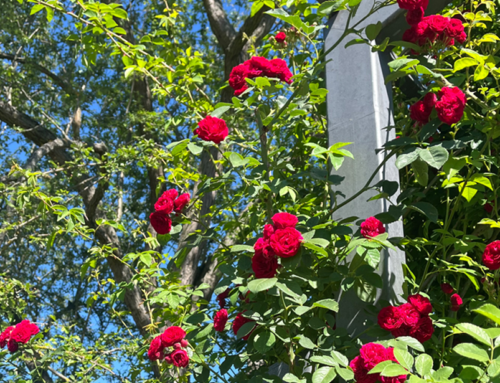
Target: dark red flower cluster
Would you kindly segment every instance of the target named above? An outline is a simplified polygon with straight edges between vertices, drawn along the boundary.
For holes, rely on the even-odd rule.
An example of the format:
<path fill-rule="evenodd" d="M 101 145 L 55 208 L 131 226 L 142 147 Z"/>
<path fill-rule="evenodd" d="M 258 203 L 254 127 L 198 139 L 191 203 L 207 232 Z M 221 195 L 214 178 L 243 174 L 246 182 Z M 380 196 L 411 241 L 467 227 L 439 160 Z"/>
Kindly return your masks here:
<path fill-rule="evenodd" d="M 275 276 L 279 266 L 277 257 L 286 258 L 293 257 L 299 251 L 301 242 L 303 238 L 300 232 L 295 228 L 298 222 L 298 218 L 292 214 L 284 212 L 276 214 L 272 217 L 273 225 L 269 224 L 265 225 L 263 233 L 263 238 L 259 238 L 254 246 L 255 252 L 252 261 L 252 268 L 257 278 L 271 278 Z"/>
<path fill-rule="evenodd" d="M 406 375 L 402 375 L 393 377 L 384 377 L 379 374 L 369 374 L 367 373 L 380 363 L 389 360 L 399 364 L 394 355 L 394 350 L 392 347 L 386 348 L 382 345 L 375 343 L 369 343 L 362 346 L 360 350 L 360 355 L 355 358 L 349 363 L 354 373 L 355 379 L 357 383 L 374 383 L 378 382 L 387 383 L 402 383 L 406 381 Z"/>
<path fill-rule="evenodd" d="M 229 132 L 228 128 L 226 124 L 225 120 L 215 117 L 211 116 L 207 116 L 198 123 L 198 128 L 194 130 L 194 134 L 198 135 L 199 138 L 205 141 L 211 141 L 217 144 L 219 144 L 228 136 Z"/>
<path fill-rule="evenodd" d="M 441 285 L 441 289 L 444 293 L 450 295 L 448 294 L 453 294 L 454 290 L 454 288 L 448 283 L 442 283 Z"/>
<path fill-rule="evenodd" d="M 454 294 L 450 297 L 451 307 L 451 311 L 458 311 L 462 305 L 463 303 L 463 301 L 460 295 L 458 294 Z"/>
<path fill-rule="evenodd" d="M 484 251 L 482 258 L 483 264 L 487 267 L 492 271 L 496 270 L 500 268 L 500 239 L 487 245 Z"/>
<path fill-rule="evenodd" d="M 215 314 L 214 321 L 214 329 L 219 332 L 223 332 L 225 328 L 228 318 L 228 313 L 226 309 L 221 309 Z"/>
<path fill-rule="evenodd" d="M 452 19 L 438 15 L 433 15 L 425 17 L 423 11 L 418 10 L 409 10 L 407 16 L 407 22 L 411 25 L 410 29 L 406 30 L 403 35 L 403 41 L 405 41 L 416 44 L 422 47 L 429 47 L 436 43 L 440 43 L 446 46 L 450 46 L 454 45 L 456 41 L 461 44 L 465 42 L 467 38 L 462 22 L 457 19 Z"/>
<path fill-rule="evenodd" d="M 189 357 L 185 349 L 188 345 L 188 341 L 184 339 L 187 333 L 181 328 L 177 326 L 172 326 L 166 329 L 164 333 L 154 338 L 150 345 L 148 352 L 148 356 L 150 360 L 159 360 L 164 359 L 168 364 L 172 364 L 177 367 L 187 367 L 189 362 Z"/>
<path fill-rule="evenodd" d="M 284 32 L 278 32 L 275 36 L 275 40 L 279 43 L 284 43 L 286 39 L 287 36 L 286 35 Z"/>
<path fill-rule="evenodd" d="M 250 322 L 254 322 L 254 320 L 247 318 L 242 316 L 242 313 L 239 313 L 233 321 L 232 326 L 233 331 L 236 336 L 237 334 L 239 329 L 245 324 Z M 255 327 L 248 333 L 248 334 L 241 338 L 244 340 L 248 340 L 253 331 L 254 331 Z"/>
<path fill-rule="evenodd" d="M 277 78 L 289 84 L 292 83 L 291 77 L 293 76 L 288 67 L 286 61 L 278 58 L 269 60 L 263 57 L 256 56 L 233 68 L 230 74 L 229 81 L 230 86 L 235 90 L 234 95 L 237 96 L 241 95 L 244 91 L 248 89 L 248 85 L 245 79 L 248 78 L 250 79 L 258 77 L 262 77 Z"/>
<path fill-rule="evenodd" d="M 226 304 L 226 297 L 227 299 L 230 291 L 230 290 L 228 287 L 225 291 L 217 295 L 216 299 L 218 302 L 221 309 L 224 309 Z"/>
<path fill-rule="evenodd" d="M 8 350 L 12 353 L 16 352 L 19 347 L 18 343 L 27 344 L 33 335 L 38 334 L 40 330 L 36 324 L 32 323 L 28 320 L 23 320 L 15 326 L 10 326 L 5 329 L 0 335 L 0 348 L 7 346 Z"/>
<path fill-rule="evenodd" d="M 374 217 L 370 217 L 365 220 L 365 221 L 361 223 L 360 228 L 361 235 L 366 238 L 372 238 L 377 236 L 386 232 L 386 231 L 381 221 L 377 219 Z"/>
<path fill-rule="evenodd" d="M 429 122 L 430 116 L 434 108 L 436 109 L 438 117 L 442 122 L 450 125 L 459 122 L 463 115 L 467 100 L 465 94 L 457 87 L 444 87 L 438 92 L 438 96 L 432 93 L 426 94 L 422 100 L 410 106 L 410 118 L 418 123 L 418 125 L 424 125 Z"/>
<path fill-rule="evenodd" d="M 394 337 L 405 336 L 410 336 L 415 338 L 422 343 L 430 339 L 434 331 L 432 320 L 429 318 L 429 314 L 433 311 L 433 307 L 428 299 L 418 294 L 407 297 L 409 302 L 399 306 L 389 306 L 382 309 L 378 315 L 378 322 L 380 327 L 391 332 Z"/>
<path fill-rule="evenodd" d="M 190 201 L 190 195 L 187 193 L 178 196 L 178 192 L 174 189 L 170 189 L 163 193 L 155 204 L 155 212 L 150 214 L 150 223 L 158 234 L 166 234 L 171 231 L 172 221 L 169 215 L 173 212 L 180 214 L 184 208 Z"/>

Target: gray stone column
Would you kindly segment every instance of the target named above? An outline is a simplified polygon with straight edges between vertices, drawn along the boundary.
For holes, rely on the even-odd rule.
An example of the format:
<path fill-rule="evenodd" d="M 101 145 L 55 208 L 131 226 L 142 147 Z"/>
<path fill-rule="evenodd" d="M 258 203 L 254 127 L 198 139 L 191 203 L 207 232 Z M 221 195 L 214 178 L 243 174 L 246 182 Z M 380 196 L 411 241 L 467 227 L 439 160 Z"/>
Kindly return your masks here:
<path fill-rule="evenodd" d="M 326 76 L 328 93 L 327 103 L 328 115 L 329 145 L 339 142 L 353 142 L 346 148 L 353 153 L 355 160 L 346 159 L 340 169 L 334 173 L 346 177 L 343 183 L 333 190 L 349 198 L 363 188 L 370 177 L 383 160 L 386 153 L 381 152 L 377 155 L 375 150 L 382 148 L 384 143 L 395 138 L 395 130 L 389 131 L 385 128 L 393 125 L 391 84 L 385 85 L 384 78 L 389 73 L 387 63 L 391 60 L 390 53 L 371 52 L 371 48 L 364 43 L 344 48 L 346 43 L 356 37 L 350 36 L 327 56 Z M 394 302 L 400 301 L 404 279 L 402 265 L 405 261 L 404 252 L 390 250 L 382 252 L 380 265 L 378 271 L 384 283 L 383 289 L 377 291 L 377 299 L 381 298 Z M 367 317 L 363 309 L 366 305 L 356 295 L 354 291 L 340 292 L 340 307 L 337 319 L 339 327 L 347 328 L 349 332 L 354 335 L 364 330 Z M 349 204 L 335 212 L 334 218 L 338 220 L 357 215 L 361 220 L 389 210 L 389 202 L 383 199 L 366 201 L 378 193 L 370 191 L 361 195 Z M 334 14 L 330 21 L 330 28 L 325 43 L 326 49 L 334 44 L 344 31 L 348 13 L 344 11 Z M 399 182 L 399 172 L 395 165 L 395 158 L 391 158 L 377 173 L 371 184 L 384 180 Z M 365 21 L 362 26 L 397 17 L 400 11 L 395 5 L 382 9 Z M 402 221 L 398 221 L 385 226 L 390 237 L 403 237 Z M 351 25 L 369 13 L 373 0 L 363 0 Z M 337 196 L 338 204 L 343 201 L 343 197 Z M 400 191 L 391 197 L 395 201 Z"/>

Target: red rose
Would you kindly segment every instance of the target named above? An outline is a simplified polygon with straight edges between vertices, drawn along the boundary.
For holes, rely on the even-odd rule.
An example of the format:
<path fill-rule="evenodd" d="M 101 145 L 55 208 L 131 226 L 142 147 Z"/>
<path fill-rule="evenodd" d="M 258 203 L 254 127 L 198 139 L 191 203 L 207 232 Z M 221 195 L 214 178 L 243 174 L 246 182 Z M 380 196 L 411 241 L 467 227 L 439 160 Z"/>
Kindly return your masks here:
<path fill-rule="evenodd" d="M 10 334 L 10 339 L 18 343 L 26 344 L 30 340 L 31 336 L 36 335 L 39 331 L 39 327 L 27 320 L 23 320 L 17 324 Z"/>
<path fill-rule="evenodd" d="M 482 260 L 484 265 L 492 271 L 496 270 L 500 268 L 500 241 L 498 240 L 487 245 L 483 254 Z"/>
<path fill-rule="evenodd" d="M 366 238 L 375 237 L 386 232 L 386 231 L 381 221 L 380 221 L 374 217 L 369 217 L 362 223 L 361 224 L 361 229 L 360 231 L 362 236 Z"/>
<path fill-rule="evenodd" d="M 459 37 L 456 38 L 457 41 L 461 44 L 463 44 L 467 39 L 467 34 L 464 32 L 462 32 Z"/>
<path fill-rule="evenodd" d="M 201 139 L 205 141 L 211 141 L 219 145 L 229 134 L 228 128 L 224 120 L 216 117 L 211 116 L 207 116 L 202 120 L 198 124 L 198 128 L 193 132 Z"/>
<path fill-rule="evenodd" d="M 4 348 L 7 344 L 8 340 L 10 339 L 10 335 L 14 328 L 13 326 L 8 326 L 0 335 L 0 348 Z"/>
<path fill-rule="evenodd" d="M 236 336 L 238 332 L 241 327 L 245 324 L 250 322 L 254 322 L 254 320 L 247 318 L 243 317 L 241 312 L 239 313 L 233 321 L 232 326 L 233 331 Z M 250 336 L 254 329 L 252 329 L 248 334 L 241 338 L 244 340 L 248 340 Z"/>
<path fill-rule="evenodd" d="M 433 15 L 429 16 L 424 18 L 424 19 L 428 24 L 430 29 L 434 32 L 438 34 L 440 34 L 444 32 L 447 28 L 450 22 L 450 19 L 442 16 L 440 15 Z"/>
<path fill-rule="evenodd" d="M 177 326 L 172 326 L 167 328 L 161 336 L 161 339 L 164 347 L 171 347 L 176 343 L 180 342 L 185 338 L 186 334 L 186 332 L 181 328 Z"/>
<path fill-rule="evenodd" d="M 398 6 L 402 9 L 409 10 L 413 10 L 419 8 L 421 8 L 426 9 L 428 5 L 429 0 L 397 0 Z"/>
<path fill-rule="evenodd" d="M 423 296 L 419 294 L 415 294 L 408 297 L 408 302 L 415 307 L 415 308 L 420 314 L 425 315 L 429 315 L 433 310 L 433 308 L 428 298 L 424 297 Z"/>
<path fill-rule="evenodd" d="M 280 79 L 280 81 L 283 81 L 289 84 L 293 82 L 291 78 L 293 75 L 289 69 L 287 64 L 285 60 L 277 58 L 271 60 L 270 63 L 271 66 L 269 72 L 269 77 L 275 77 Z"/>
<path fill-rule="evenodd" d="M 463 301 L 459 294 L 454 294 L 450 297 L 451 307 L 451 311 L 458 311 L 463 303 Z"/>
<path fill-rule="evenodd" d="M 429 122 L 430 115 L 432 111 L 432 108 L 430 109 L 426 107 L 423 101 L 419 101 L 414 104 L 410 106 L 410 118 L 415 121 L 420 125 L 424 125 Z"/>
<path fill-rule="evenodd" d="M 406 303 L 398 307 L 399 313 L 401 317 L 404 324 L 408 326 L 413 327 L 417 324 L 420 318 L 420 314 L 415 307 L 410 303 Z"/>
<path fill-rule="evenodd" d="M 364 361 L 359 355 L 350 362 L 350 366 L 353 370 L 356 382 L 359 383 L 373 383 L 377 382 L 380 378 L 380 374 L 368 374 L 368 370 L 364 366 Z"/>
<path fill-rule="evenodd" d="M 187 340 L 183 339 L 184 340 L 181 340 L 180 344 L 182 345 L 180 346 L 186 348 L 189 344 Z"/>
<path fill-rule="evenodd" d="M 164 347 L 162 341 L 161 336 L 156 336 L 152 341 L 149 348 L 148 353 L 148 358 L 153 361 L 163 359 L 164 355 L 163 356 Z"/>
<path fill-rule="evenodd" d="M 276 34 L 275 39 L 277 42 L 281 43 L 285 42 L 287 36 L 286 35 L 284 32 L 280 32 Z"/>
<path fill-rule="evenodd" d="M 384 308 L 379 312 L 378 317 L 378 323 L 380 327 L 386 330 L 391 331 L 395 330 L 400 328 L 403 323 L 402 316 L 401 318 L 400 312 L 397 307 L 389 306 Z"/>
<path fill-rule="evenodd" d="M 155 211 L 161 211 L 167 214 L 173 213 L 172 212 L 174 208 L 174 201 L 178 194 L 177 190 L 173 189 L 172 189 L 165 191 L 154 205 Z"/>
<path fill-rule="evenodd" d="M 273 225 L 269 224 L 266 224 L 264 227 L 263 234 L 264 240 L 268 240 L 274 232 L 274 228 Z"/>
<path fill-rule="evenodd" d="M 416 43 L 421 46 L 425 45 L 429 42 L 433 42 L 437 39 L 437 34 L 431 29 L 429 23 L 424 19 L 417 24 L 416 23 L 415 29 L 416 39 Z"/>
<path fill-rule="evenodd" d="M 360 356 L 364 362 L 364 367 L 369 371 L 379 363 L 386 360 L 386 349 L 383 345 L 375 343 L 369 343 L 362 346 L 360 350 Z"/>
<path fill-rule="evenodd" d="M 450 125 L 459 122 L 463 115 L 466 103 L 466 98 L 464 93 L 457 87 L 450 88 L 444 87 L 439 91 L 440 100 L 436 102 L 435 106 L 439 119 L 444 123 Z"/>
<path fill-rule="evenodd" d="M 221 309 L 225 308 L 226 300 L 227 296 L 228 297 L 230 290 L 228 287 L 225 291 L 217 295 L 216 299 L 218 302 Z"/>
<path fill-rule="evenodd" d="M 298 218 L 294 215 L 286 212 L 281 212 L 283 213 L 278 213 L 273 216 L 272 219 L 274 226 L 275 229 L 283 229 L 288 227 L 292 227 L 295 228 L 298 222 Z"/>
<path fill-rule="evenodd" d="M 435 105 L 437 101 L 437 96 L 433 93 L 429 92 L 431 93 L 427 93 L 422 100 L 426 108 L 430 109 L 434 108 Z"/>
<path fill-rule="evenodd" d="M 412 27 L 408 29 L 403 33 L 402 40 L 408 42 L 412 43 L 416 43 L 417 37 L 416 28 L 412 26 Z"/>
<path fill-rule="evenodd" d="M 271 249 L 270 239 L 259 238 L 255 244 L 254 245 L 255 254 L 259 253 L 264 255 L 264 257 L 269 258 L 274 258 L 275 254 L 272 248 Z"/>
<path fill-rule="evenodd" d="M 296 255 L 300 248 L 301 241 L 303 240 L 301 233 L 294 228 L 290 227 L 285 228 L 276 230 L 274 234 L 270 237 L 270 244 L 272 249 L 276 255 L 283 258 L 287 258 L 292 257 Z"/>
<path fill-rule="evenodd" d="M 252 258 L 252 270 L 254 271 L 256 278 L 271 278 L 275 276 L 279 265 L 276 257 L 266 257 L 262 251 L 256 252 Z"/>
<path fill-rule="evenodd" d="M 7 347 L 9 351 L 9 352 L 13 353 L 17 351 L 19 347 L 17 342 L 12 339 L 9 339 L 8 344 L 7 342 Z"/>
<path fill-rule="evenodd" d="M 391 331 L 391 334 L 396 338 L 400 337 L 401 336 L 410 336 L 411 333 L 414 328 L 414 327 L 403 324 L 402 326 Z"/>
<path fill-rule="evenodd" d="M 263 57 L 255 56 L 246 62 L 248 66 L 249 77 L 253 78 L 260 77 L 264 77 L 270 75 L 270 61 Z"/>
<path fill-rule="evenodd" d="M 185 193 L 181 195 L 174 201 L 174 211 L 179 214 L 181 213 L 185 206 L 189 203 L 190 199 L 190 195 L 189 193 Z"/>
<path fill-rule="evenodd" d="M 214 321 L 214 329 L 219 332 L 223 332 L 228 319 L 228 314 L 227 310 L 223 309 L 221 309 L 215 314 Z"/>
<path fill-rule="evenodd" d="M 454 291 L 453 287 L 448 283 L 442 283 L 441 286 L 441 290 L 446 294 L 452 294 Z"/>
<path fill-rule="evenodd" d="M 456 19 L 451 18 L 449 22 L 446 29 L 446 34 L 451 38 L 456 38 L 458 39 L 464 31 L 464 27 L 461 21 Z"/>
<path fill-rule="evenodd" d="M 153 227 L 157 233 L 161 235 L 169 233 L 171 230 L 171 226 L 172 222 L 168 214 L 167 214 L 162 211 L 156 211 L 156 212 L 150 214 L 150 222 Z"/>
<path fill-rule="evenodd" d="M 171 354 L 167 354 L 169 355 L 166 355 L 164 360 L 165 360 L 166 363 L 170 365 L 171 363 L 172 365 L 172 359 Z"/>
<path fill-rule="evenodd" d="M 420 7 L 418 7 L 413 10 L 409 10 L 406 15 L 406 20 L 408 24 L 413 26 L 414 25 L 418 24 L 423 19 L 424 15 L 424 8 Z"/>
<path fill-rule="evenodd" d="M 493 210 L 493 205 L 489 203 L 487 203 L 483 206 L 484 209 L 487 213 L 491 214 Z"/>
<path fill-rule="evenodd" d="M 422 343 L 430 339 L 434 331 L 434 326 L 433 328 L 432 320 L 428 317 L 422 317 L 417 324 L 411 331 L 409 335 L 413 337 Z"/>
<path fill-rule="evenodd" d="M 189 363 L 189 357 L 186 351 L 184 350 L 176 350 L 170 354 L 171 360 L 172 360 L 172 364 L 177 367 L 187 367 Z"/>
<path fill-rule="evenodd" d="M 245 79 L 249 77 L 249 72 L 247 64 L 240 64 L 232 69 L 229 78 L 229 85 L 235 90 L 234 95 L 237 96 L 241 95 L 244 91 L 248 89 L 248 85 Z"/>

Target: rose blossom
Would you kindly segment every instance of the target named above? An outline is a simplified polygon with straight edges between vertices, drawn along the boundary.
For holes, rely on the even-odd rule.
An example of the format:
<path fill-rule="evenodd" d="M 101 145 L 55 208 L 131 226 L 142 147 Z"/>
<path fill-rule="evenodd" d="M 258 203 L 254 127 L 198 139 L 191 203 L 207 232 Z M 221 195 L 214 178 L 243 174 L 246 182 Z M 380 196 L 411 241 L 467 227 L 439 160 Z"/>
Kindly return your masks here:
<path fill-rule="evenodd" d="M 453 287 L 448 283 L 442 283 L 441 286 L 441 290 L 446 294 L 452 294 L 454 291 Z"/>
<path fill-rule="evenodd" d="M 431 338 L 434 331 L 432 320 L 428 317 L 422 317 L 417 324 L 411 331 L 409 335 L 413 337 L 419 341 L 419 342 L 423 343 Z"/>
<path fill-rule="evenodd" d="M 278 43 L 282 43 L 285 42 L 287 36 L 286 35 L 284 32 L 280 32 L 276 34 L 275 39 Z"/>
<path fill-rule="evenodd" d="M 401 327 L 403 321 L 398 308 L 393 306 L 389 306 L 384 308 L 379 312 L 378 317 L 378 323 L 380 327 L 386 330 L 391 331 L 395 330 Z"/>
<path fill-rule="evenodd" d="M 214 318 L 214 329 L 219 332 L 223 332 L 228 319 L 228 313 L 226 309 L 220 309 L 216 314 Z"/>
<path fill-rule="evenodd" d="M 9 339 L 8 344 L 7 342 L 7 347 L 9 351 L 9 352 L 13 353 L 17 351 L 19 347 L 17 342 L 12 339 Z"/>
<path fill-rule="evenodd" d="M 451 38 L 460 39 L 461 35 L 465 33 L 464 27 L 461 21 L 456 19 L 451 18 L 449 22 L 446 29 L 446 34 Z"/>
<path fill-rule="evenodd" d="M 386 232 L 384 227 L 381 221 L 380 221 L 374 217 L 369 217 L 363 223 L 362 222 L 360 227 L 361 229 L 360 231 L 362 236 L 366 238 L 375 237 Z"/>
<path fill-rule="evenodd" d="M 262 238 L 259 238 L 254 245 L 255 254 L 260 253 L 265 257 L 268 258 L 274 258 L 275 254 L 272 248 L 271 247 L 270 241 L 270 237 L 266 239 Z"/>
<path fill-rule="evenodd" d="M 150 219 L 151 224 L 157 233 L 161 235 L 169 233 L 171 229 L 172 222 L 168 214 L 167 214 L 162 211 L 157 211 L 155 212 L 150 214 L 149 220 Z"/>
<path fill-rule="evenodd" d="M 176 343 L 180 342 L 185 338 L 186 334 L 186 332 L 181 328 L 177 326 L 172 326 L 167 328 L 161 336 L 161 339 L 164 347 L 171 347 Z"/>
<path fill-rule="evenodd" d="M 225 291 L 217 295 L 216 299 L 218 302 L 221 309 L 224 309 L 226 304 L 226 298 L 228 297 L 230 290 L 228 287 Z"/>
<path fill-rule="evenodd" d="M 254 272 L 257 279 L 262 278 L 271 278 L 275 276 L 279 265 L 276 257 L 266 257 L 263 252 L 256 252 L 252 258 L 252 269 Z"/>
<path fill-rule="evenodd" d="M 360 350 L 360 356 L 364 361 L 364 366 L 367 370 L 371 370 L 373 368 L 379 363 L 386 360 L 386 350 L 384 346 L 380 344 L 374 343 L 370 343 L 363 346 Z"/>
<path fill-rule="evenodd" d="M 287 258 L 295 256 L 298 252 L 300 248 L 301 241 L 303 240 L 301 233 L 292 227 L 287 227 L 285 228 L 276 230 L 270 239 L 270 244 L 272 249 L 276 255 L 283 258 Z"/>
<path fill-rule="evenodd" d="M 229 79 L 229 83 L 231 87 L 235 90 L 234 95 L 237 96 L 241 95 L 244 91 L 248 89 L 248 85 L 245 79 L 249 77 L 249 73 L 247 64 L 240 64 L 232 69 Z"/>
<path fill-rule="evenodd" d="M 27 344 L 30 339 L 34 335 L 38 334 L 39 330 L 38 326 L 32 323 L 28 320 L 23 320 L 17 324 L 10 334 L 10 339 L 18 343 Z"/>
<path fill-rule="evenodd" d="M 447 28 L 450 22 L 450 19 L 442 16 L 440 15 L 433 15 L 429 16 L 424 18 L 424 19 L 428 24 L 430 29 L 434 32 L 438 34 L 440 34 L 444 32 Z"/>
<path fill-rule="evenodd" d="M 161 336 L 156 336 L 153 340 L 150 345 L 148 352 L 148 358 L 153 361 L 163 359 L 163 353 L 164 347 L 162 341 Z"/>
<path fill-rule="evenodd" d="M 190 199 L 190 195 L 189 193 L 185 193 L 181 195 L 174 201 L 174 211 L 179 214 L 181 213 L 185 206 L 189 203 Z"/>
<path fill-rule="evenodd" d="M 410 106 L 409 111 L 410 109 L 410 118 L 415 121 L 420 125 L 424 125 L 428 123 L 432 110 L 432 108 L 430 109 L 426 107 L 423 101 L 419 101 L 414 104 Z"/>
<path fill-rule="evenodd" d="M 0 348 L 4 348 L 7 344 L 8 340 L 10 339 L 10 335 L 13 330 L 14 330 L 14 326 L 8 326 L 0 335 Z"/>
<path fill-rule="evenodd" d="M 172 189 L 165 191 L 154 205 L 155 211 L 161 211 L 167 214 L 173 213 L 172 212 L 174 208 L 174 201 L 177 197 L 178 193 L 176 189 Z"/>
<path fill-rule="evenodd" d="M 450 297 L 451 307 L 451 311 L 458 311 L 463 303 L 463 301 L 459 294 L 454 294 Z"/>
<path fill-rule="evenodd" d="M 349 364 L 353 371 L 355 379 L 357 383 L 374 383 L 380 381 L 384 383 L 397 383 L 406 381 L 406 376 L 404 375 L 392 378 L 381 377 L 380 373 L 370 374 L 367 373 L 376 365 L 381 362 L 390 360 L 396 363 L 398 363 L 395 357 L 394 358 L 393 348 L 386 348 L 379 344 L 373 343 L 369 343 L 362 346 L 360 350 L 360 355 L 353 359 Z"/>
<path fill-rule="evenodd" d="M 171 360 L 172 360 L 172 364 L 177 367 L 187 367 L 189 363 L 189 357 L 186 351 L 184 350 L 176 350 L 170 354 Z"/>
<path fill-rule="evenodd" d="M 408 10 L 412 10 L 422 7 L 420 8 L 426 9 L 428 5 L 429 0 L 397 0 L 398 6 L 402 9 Z"/>
<path fill-rule="evenodd" d="M 423 296 L 419 294 L 415 294 L 408 297 L 408 302 L 413 305 L 420 314 L 425 315 L 429 315 L 433 310 L 433 308 L 428 298 L 424 297 Z"/>
<path fill-rule="evenodd" d="M 198 122 L 198 128 L 193 132 L 201 139 L 205 141 L 211 141 L 217 144 L 219 144 L 228 136 L 229 132 L 226 122 L 222 119 L 215 117 L 211 116 L 207 116 L 202 120 Z"/>
<path fill-rule="evenodd" d="M 292 227 L 295 228 L 298 222 L 298 218 L 294 215 L 286 212 L 281 212 L 283 213 L 278 213 L 273 216 L 272 219 L 274 226 L 275 229 L 283 229 L 288 227 Z"/>
<path fill-rule="evenodd" d="M 278 58 L 270 60 L 271 67 L 268 73 L 268 77 L 278 78 L 282 81 L 291 84 L 292 82 L 291 78 L 293 75 L 289 69 L 287 64 L 285 60 Z"/>
<path fill-rule="evenodd" d="M 264 240 L 268 240 L 274 232 L 274 228 L 273 225 L 269 224 L 267 224 L 264 226 L 263 235 Z"/>
<path fill-rule="evenodd" d="M 232 326 L 233 331 L 236 336 L 238 332 L 241 327 L 245 324 L 250 322 L 254 322 L 254 320 L 247 318 L 243 317 L 241 312 L 239 313 L 233 321 Z M 248 340 L 250 336 L 254 329 L 252 329 L 248 334 L 241 338 L 244 340 Z"/>
<path fill-rule="evenodd" d="M 487 245 L 483 254 L 482 259 L 483 264 L 487 267 L 492 271 L 496 270 L 500 268 L 500 241 L 498 240 Z"/>
<path fill-rule="evenodd" d="M 406 18 L 407 23 L 412 26 L 418 24 L 423 19 L 424 15 L 424 8 L 420 7 L 417 8 L 413 10 L 409 10 L 407 13 Z"/>
<path fill-rule="evenodd" d="M 410 303 L 406 303 L 398 307 L 399 308 L 399 312 L 402 318 L 404 324 L 408 326 L 413 327 L 417 324 L 420 318 L 420 314 L 414 306 Z"/>
<path fill-rule="evenodd" d="M 450 125 L 459 122 L 463 115 L 464 110 L 466 105 L 466 98 L 464 93 L 457 87 L 443 87 L 439 92 L 440 100 L 436 102 L 435 108 L 437 112 L 439 119 L 444 123 Z"/>

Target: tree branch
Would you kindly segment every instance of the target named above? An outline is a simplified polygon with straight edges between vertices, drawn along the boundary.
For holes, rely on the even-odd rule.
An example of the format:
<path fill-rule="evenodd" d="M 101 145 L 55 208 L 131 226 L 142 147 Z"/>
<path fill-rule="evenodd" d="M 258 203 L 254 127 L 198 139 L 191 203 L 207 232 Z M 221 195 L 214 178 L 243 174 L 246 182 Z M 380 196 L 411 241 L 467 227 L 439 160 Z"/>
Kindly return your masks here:
<path fill-rule="evenodd" d="M 69 94 L 75 94 L 77 93 L 73 87 L 68 83 L 57 75 L 52 72 L 48 69 L 31 59 L 27 58 L 22 58 L 14 56 L 16 55 L 0 53 L 0 59 L 4 59 L 21 63 L 22 64 L 31 65 L 39 71 L 44 74 L 50 78 L 66 92 Z"/>
<path fill-rule="evenodd" d="M 229 48 L 236 36 L 236 32 L 234 28 L 227 17 L 226 13 L 223 8 L 222 2 L 219 0 L 203 0 L 204 5 L 209 21 L 212 31 L 216 37 L 220 45 L 226 54 L 229 52 Z"/>

